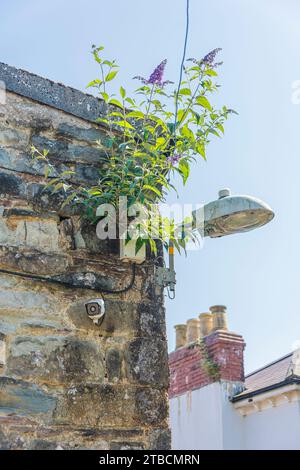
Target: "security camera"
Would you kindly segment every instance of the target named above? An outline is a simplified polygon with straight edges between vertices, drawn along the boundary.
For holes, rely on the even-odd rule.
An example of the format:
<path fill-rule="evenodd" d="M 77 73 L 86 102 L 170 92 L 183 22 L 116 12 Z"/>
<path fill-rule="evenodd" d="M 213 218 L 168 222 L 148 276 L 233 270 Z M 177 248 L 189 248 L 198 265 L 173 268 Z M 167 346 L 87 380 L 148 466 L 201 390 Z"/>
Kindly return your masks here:
<path fill-rule="evenodd" d="M 104 318 L 105 312 L 105 304 L 103 299 L 94 299 L 92 300 L 91 300 L 85 304 L 86 310 L 88 317 L 92 320 L 94 324 L 99 325 L 101 324 Z"/>

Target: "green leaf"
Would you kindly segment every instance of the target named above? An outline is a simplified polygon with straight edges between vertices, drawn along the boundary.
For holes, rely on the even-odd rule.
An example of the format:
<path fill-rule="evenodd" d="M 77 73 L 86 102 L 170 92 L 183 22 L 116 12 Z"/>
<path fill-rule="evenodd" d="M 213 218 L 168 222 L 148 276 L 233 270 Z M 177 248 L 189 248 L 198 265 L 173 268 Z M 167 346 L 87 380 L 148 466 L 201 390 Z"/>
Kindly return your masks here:
<path fill-rule="evenodd" d="M 185 159 L 181 159 L 179 162 L 179 168 L 182 173 L 183 177 L 183 183 L 186 184 L 186 182 L 189 176 L 190 172 L 190 167 L 188 163 Z"/>
<path fill-rule="evenodd" d="M 112 148 L 114 141 L 114 139 L 112 138 L 107 138 L 109 139 L 105 139 L 104 143 L 105 147 L 110 148 Z"/>
<path fill-rule="evenodd" d="M 116 70 L 112 71 L 108 74 L 107 75 L 105 78 L 105 81 L 108 82 L 114 79 L 118 72 L 119 71 Z"/>
<path fill-rule="evenodd" d="M 48 166 L 46 166 L 45 170 L 44 175 L 46 179 L 49 177 L 50 171 L 50 167 Z"/>
<path fill-rule="evenodd" d="M 191 90 L 188 88 L 183 88 L 179 90 L 179 95 L 186 95 L 191 96 Z"/>
<path fill-rule="evenodd" d="M 135 106 L 135 102 L 130 98 L 126 98 L 126 100 L 124 101 L 126 101 L 132 105 L 133 106 Z"/>
<path fill-rule="evenodd" d="M 224 128 L 222 124 L 220 122 L 219 124 L 218 122 L 217 127 L 222 133 L 223 135 L 224 133 Z"/>
<path fill-rule="evenodd" d="M 144 185 L 143 188 L 144 189 L 150 190 L 151 191 L 158 195 L 160 198 L 161 196 L 161 192 L 156 188 L 152 186 L 148 185 Z"/>
<path fill-rule="evenodd" d="M 210 133 L 218 137 L 220 137 L 219 133 L 214 129 L 210 129 L 209 132 Z"/>
<path fill-rule="evenodd" d="M 173 133 L 175 129 L 175 127 L 174 123 L 167 123 L 167 127 L 171 133 Z M 180 110 L 179 110 L 178 114 L 177 118 L 178 116 L 178 120 L 180 120 L 179 118 L 179 114 Z"/>
<path fill-rule="evenodd" d="M 123 117 L 124 117 L 122 113 L 118 111 L 113 111 L 115 112 L 110 113 L 110 117 L 119 117 L 123 119 Z"/>
<path fill-rule="evenodd" d="M 204 159 L 205 161 L 206 159 L 205 147 L 204 144 L 199 142 L 199 144 L 198 142 L 196 146 L 196 150 Z"/>
<path fill-rule="evenodd" d="M 139 237 L 136 241 L 135 250 L 135 254 L 137 254 L 146 242 L 146 240 L 142 238 Z"/>
<path fill-rule="evenodd" d="M 120 108 L 123 109 L 123 106 L 121 102 L 115 99 L 111 99 L 110 101 L 109 99 L 109 104 L 111 104 Z"/>
<path fill-rule="evenodd" d="M 107 93 L 103 92 L 100 93 L 100 94 L 105 102 L 108 102 L 109 98 L 109 95 Z"/>
<path fill-rule="evenodd" d="M 208 110 L 211 111 L 212 111 L 212 108 L 209 102 L 205 96 L 198 96 L 196 100 L 196 103 Z"/>
<path fill-rule="evenodd" d="M 121 85 L 120 90 L 120 94 L 123 99 L 124 99 L 126 95 L 126 91 Z"/>
<path fill-rule="evenodd" d="M 62 205 L 62 209 L 63 208 L 69 204 L 77 197 L 77 193 L 75 192 L 71 194 L 67 197 Z"/>
<path fill-rule="evenodd" d="M 133 118 L 144 119 L 145 117 L 144 113 L 143 113 L 140 111 L 132 111 L 127 114 L 127 117 Z"/>
<path fill-rule="evenodd" d="M 76 173 L 72 170 L 67 170 L 63 171 L 60 175 L 60 178 L 63 178 L 65 176 L 73 175 Z"/>
<path fill-rule="evenodd" d="M 163 147 L 166 143 L 166 139 L 163 137 L 158 137 L 156 141 L 156 146 L 154 147 L 158 148 Z"/>
<path fill-rule="evenodd" d="M 151 251 L 152 252 L 156 255 L 157 253 L 157 246 L 155 242 L 152 238 L 149 238 L 149 240 Z"/>
<path fill-rule="evenodd" d="M 186 138 L 193 142 L 195 140 L 193 132 L 189 129 L 187 125 L 184 125 L 180 130 L 181 135 Z"/>
<path fill-rule="evenodd" d="M 206 75 L 213 76 L 218 76 L 218 75 L 216 71 L 212 69 L 208 69 L 207 71 L 206 69 Z"/>
<path fill-rule="evenodd" d="M 102 82 L 103 84 L 102 80 L 98 79 L 96 79 L 92 81 L 85 87 L 87 88 L 92 87 L 96 87 L 101 86 Z"/>
<path fill-rule="evenodd" d="M 121 127 L 130 129 L 134 129 L 134 127 L 128 122 L 124 120 L 120 121 L 119 121 L 115 123 L 116 125 Z"/>
<path fill-rule="evenodd" d="M 104 46 L 100 46 L 96 47 L 97 46 L 93 45 L 92 48 L 94 52 L 98 52 L 104 50 Z"/>
<path fill-rule="evenodd" d="M 179 109 L 178 113 L 177 114 L 177 121 L 180 122 L 185 120 L 188 114 L 188 112 L 184 109 Z"/>

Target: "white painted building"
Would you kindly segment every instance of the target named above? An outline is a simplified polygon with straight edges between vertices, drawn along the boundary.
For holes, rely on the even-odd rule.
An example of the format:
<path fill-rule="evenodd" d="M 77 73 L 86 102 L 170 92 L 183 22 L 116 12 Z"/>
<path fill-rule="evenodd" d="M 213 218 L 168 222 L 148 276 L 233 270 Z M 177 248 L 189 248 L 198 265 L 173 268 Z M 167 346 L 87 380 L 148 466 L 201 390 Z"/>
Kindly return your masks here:
<path fill-rule="evenodd" d="M 291 353 L 246 376 L 244 380 L 238 380 L 238 366 L 243 367 L 243 355 L 237 354 L 238 350 L 232 339 L 238 336 L 225 330 L 214 329 L 205 338 L 207 349 L 213 361 L 221 363 L 220 373 L 217 380 L 208 377 L 206 381 L 196 371 L 204 367 L 203 359 L 197 355 L 197 343 L 180 345 L 170 356 L 171 383 L 170 394 L 170 418 L 172 434 L 172 448 L 178 450 L 210 450 L 215 449 L 256 450 L 260 449 L 285 450 L 300 450 L 300 350 Z M 226 376 L 226 368 L 231 368 L 231 381 Z M 212 336 L 213 348 L 209 340 Z M 236 364 L 232 372 L 232 363 Z"/>

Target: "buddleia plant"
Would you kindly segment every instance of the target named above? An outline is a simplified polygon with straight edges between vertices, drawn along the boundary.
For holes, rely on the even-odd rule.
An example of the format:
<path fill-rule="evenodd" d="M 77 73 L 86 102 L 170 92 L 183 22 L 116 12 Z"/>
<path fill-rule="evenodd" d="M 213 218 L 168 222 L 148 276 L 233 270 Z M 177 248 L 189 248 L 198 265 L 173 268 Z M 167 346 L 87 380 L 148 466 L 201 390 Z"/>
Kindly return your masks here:
<path fill-rule="evenodd" d="M 97 222 L 97 207 L 102 204 L 111 204 L 118 212 L 120 197 L 126 197 L 128 207 L 138 204 L 143 206 L 146 216 L 153 212 L 153 208 L 164 202 L 170 191 L 178 192 L 175 183 L 178 174 L 184 186 L 188 183 L 192 163 L 200 159 L 206 160 L 206 150 L 211 138 L 223 136 L 225 121 L 233 111 L 225 106 L 217 110 L 211 103 L 211 96 L 218 90 L 219 86 L 216 81 L 221 63 L 215 60 L 221 49 L 215 49 L 201 59 L 191 58 L 186 61 L 183 67 L 183 79 L 175 90 L 173 82 L 164 79 L 167 60 L 163 60 L 154 70 L 148 78 L 136 75 L 132 78 L 140 84 L 132 95 L 127 94 L 125 87 L 121 86 L 117 95 L 110 92 L 112 83 L 119 73 L 119 68 L 115 61 L 105 59 L 103 55 L 104 47 L 92 46 L 92 54 L 99 67 L 100 73 L 98 78 L 89 83 L 88 88 L 94 88 L 105 105 L 106 113 L 97 119 L 98 124 L 105 130 L 106 138 L 98 142 L 102 157 L 99 156 L 99 181 L 93 186 L 72 184 L 72 171 L 67 171 L 53 177 L 51 162 L 46 151 L 32 147 L 33 156 L 45 163 L 48 185 L 54 192 L 63 191 L 65 195 L 64 204 L 81 204 L 84 209 L 84 216 L 88 216 L 92 221 Z M 152 250 L 156 252 L 156 241 L 159 240 L 167 247 L 171 241 L 179 251 L 185 248 L 188 240 L 196 241 L 191 220 L 185 219 L 184 224 L 177 227 L 174 221 L 157 215 L 159 222 L 154 229 L 148 217 L 139 222 L 139 232 L 136 243 L 137 252 L 144 244 L 149 244 Z"/>

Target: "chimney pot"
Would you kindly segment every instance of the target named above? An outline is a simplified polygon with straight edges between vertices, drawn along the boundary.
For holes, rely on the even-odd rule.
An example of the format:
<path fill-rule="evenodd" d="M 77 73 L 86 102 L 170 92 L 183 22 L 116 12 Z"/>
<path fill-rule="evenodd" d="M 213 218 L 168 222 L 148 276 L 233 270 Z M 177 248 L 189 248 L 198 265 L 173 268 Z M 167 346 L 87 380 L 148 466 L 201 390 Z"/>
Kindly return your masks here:
<path fill-rule="evenodd" d="M 191 319 L 190 318 L 187 322 L 187 344 L 189 344 L 198 341 L 200 337 L 200 324 L 199 319 L 195 318 Z"/>
<path fill-rule="evenodd" d="M 177 324 L 179 325 L 175 325 L 176 339 L 176 349 L 180 348 L 186 345 L 187 327 L 187 325 L 185 324 Z"/>
<path fill-rule="evenodd" d="M 228 330 L 227 321 L 227 310 L 226 306 L 220 305 L 216 305 L 209 308 L 212 315 L 213 321 L 213 331 L 220 330 Z"/>
<path fill-rule="evenodd" d="M 199 316 L 200 328 L 200 337 L 209 335 L 213 328 L 213 317 L 211 313 L 207 312 L 203 313 L 202 312 Z"/>

